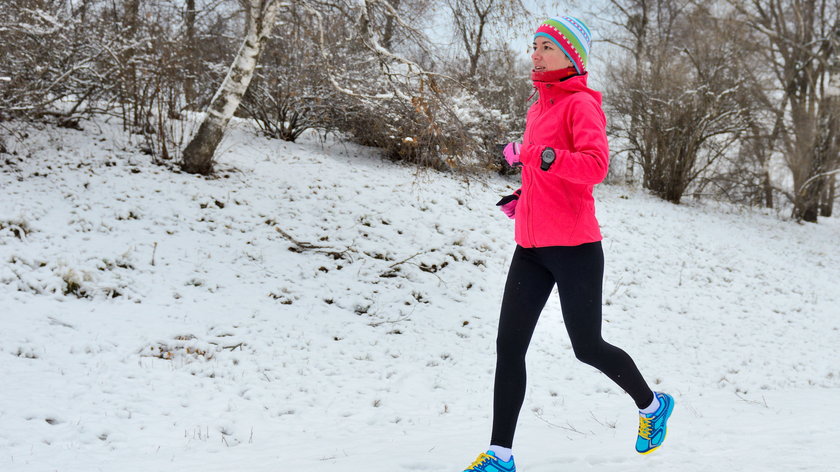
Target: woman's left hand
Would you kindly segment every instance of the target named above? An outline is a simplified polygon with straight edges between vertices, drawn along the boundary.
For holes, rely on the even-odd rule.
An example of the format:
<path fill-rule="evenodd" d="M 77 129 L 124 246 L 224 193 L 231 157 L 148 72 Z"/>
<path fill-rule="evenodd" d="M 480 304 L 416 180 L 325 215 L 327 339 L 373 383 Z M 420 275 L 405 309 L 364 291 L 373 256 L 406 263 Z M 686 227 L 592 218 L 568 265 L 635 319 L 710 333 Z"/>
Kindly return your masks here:
<path fill-rule="evenodd" d="M 515 219 L 515 209 L 519 199 L 521 192 L 521 188 L 512 194 L 504 197 L 496 204 L 505 214 L 507 216 L 511 219 Z"/>

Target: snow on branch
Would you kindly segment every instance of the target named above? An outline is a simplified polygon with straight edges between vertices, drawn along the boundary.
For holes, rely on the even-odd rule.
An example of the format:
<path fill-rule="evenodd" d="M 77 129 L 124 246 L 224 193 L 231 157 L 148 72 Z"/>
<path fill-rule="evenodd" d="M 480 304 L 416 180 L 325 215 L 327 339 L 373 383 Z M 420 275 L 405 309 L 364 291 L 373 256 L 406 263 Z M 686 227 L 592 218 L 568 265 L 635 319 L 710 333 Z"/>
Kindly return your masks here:
<path fill-rule="evenodd" d="M 409 81 L 413 79 L 438 77 L 454 81 L 451 77 L 426 70 L 414 61 L 392 51 L 382 45 L 371 30 L 371 13 L 374 8 L 380 8 L 387 17 L 391 18 L 399 25 L 421 38 L 423 34 L 405 22 L 396 10 L 389 2 L 382 0 L 357 0 L 346 6 L 357 13 L 355 17 L 364 46 L 376 55 L 380 63 L 380 68 L 383 74 L 393 86 L 390 93 L 367 94 L 345 87 L 338 83 L 334 74 L 328 68 L 327 73 L 331 85 L 338 91 L 352 97 L 375 100 L 385 100 L 397 97 L 405 101 L 411 101 L 411 97 L 405 93 L 397 85 L 399 79 Z M 326 63 L 330 64 L 330 58 L 327 54 L 328 50 L 324 37 L 324 21 L 323 14 L 309 1 L 303 0 L 301 4 L 315 19 L 319 49 L 319 53 Z"/>
<path fill-rule="evenodd" d="M 818 180 L 827 177 L 840 174 L 840 168 L 837 169 L 817 174 L 811 177 L 803 183 L 798 192 L 799 194 L 804 195 L 807 188 Z"/>
<path fill-rule="evenodd" d="M 4 24 L 2 30 L 8 30 L 18 31 L 33 36 L 47 36 L 52 35 L 67 27 L 67 25 L 51 15 L 39 9 L 34 9 L 22 8 L 21 12 L 26 13 L 32 16 L 32 20 L 39 21 L 47 26 L 45 27 L 26 23 L 21 21 L 13 24 Z"/>

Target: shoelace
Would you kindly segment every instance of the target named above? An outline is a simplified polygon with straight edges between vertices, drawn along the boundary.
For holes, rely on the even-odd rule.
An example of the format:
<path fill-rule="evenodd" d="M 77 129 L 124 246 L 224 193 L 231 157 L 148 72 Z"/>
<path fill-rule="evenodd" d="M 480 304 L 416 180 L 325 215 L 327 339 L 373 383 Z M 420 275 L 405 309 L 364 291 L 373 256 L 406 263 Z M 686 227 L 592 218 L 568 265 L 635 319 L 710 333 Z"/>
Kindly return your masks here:
<path fill-rule="evenodd" d="M 640 415 L 639 430 L 639 436 L 649 441 L 652 427 L 652 422 L 653 418 L 648 417 L 644 415 Z"/>
<path fill-rule="evenodd" d="M 466 470 L 478 470 L 477 467 L 479 467 L 488 461 L 495 459 L 494 457 L 485 453 L 481 453 L 477 458 Z"/>

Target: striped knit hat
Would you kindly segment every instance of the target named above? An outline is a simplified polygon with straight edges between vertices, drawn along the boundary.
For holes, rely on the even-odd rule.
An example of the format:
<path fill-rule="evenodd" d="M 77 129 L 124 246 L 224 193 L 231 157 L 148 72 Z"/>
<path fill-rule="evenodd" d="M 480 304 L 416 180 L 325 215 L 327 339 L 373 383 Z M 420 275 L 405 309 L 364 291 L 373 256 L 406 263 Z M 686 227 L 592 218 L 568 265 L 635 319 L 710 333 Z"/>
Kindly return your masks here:
<path fill-rule="evenodd" d="M 554 42 L 565 54 L 573 64 L 578 73 L 583 74 L 586 70 L 590 48 L 591 40 L 591 33 L 588 27 L 580 20 L 576 18 L 568 16 L 551 18 L 543 22 L 538 28 L 535 33 L 534 40 L 540 36 L 548 38 Z"/>

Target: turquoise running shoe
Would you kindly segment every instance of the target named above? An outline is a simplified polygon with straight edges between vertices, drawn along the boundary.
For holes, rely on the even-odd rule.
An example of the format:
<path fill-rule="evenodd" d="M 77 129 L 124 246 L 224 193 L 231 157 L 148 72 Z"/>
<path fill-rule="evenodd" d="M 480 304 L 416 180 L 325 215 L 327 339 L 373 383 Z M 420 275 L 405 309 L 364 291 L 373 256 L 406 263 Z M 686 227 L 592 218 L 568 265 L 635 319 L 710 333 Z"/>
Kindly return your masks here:
<path fill-rule="evenodd" d="M 673 397 L 667 394 L 656 392 L 655 394 L 660 403 L 660 405 L 656 412 L 649 414 L 640 413 L 638 435 L 636 445 L 637 452 L 641 454 L 647 454 L 661 446 L 665 439 L 667 431 L 667 422 L 674 408 L 674 401 Z"/>
<path fill-rule="evenodd" d="M 516 468 L 514 462 L 514 458 L 512 457 L 506 462 L 500 460 L 493 452 L 488 450 L 486 453 L 481 453 L 473 463 L 463 471 L 466 472 L 515 472 Z"/>

